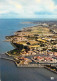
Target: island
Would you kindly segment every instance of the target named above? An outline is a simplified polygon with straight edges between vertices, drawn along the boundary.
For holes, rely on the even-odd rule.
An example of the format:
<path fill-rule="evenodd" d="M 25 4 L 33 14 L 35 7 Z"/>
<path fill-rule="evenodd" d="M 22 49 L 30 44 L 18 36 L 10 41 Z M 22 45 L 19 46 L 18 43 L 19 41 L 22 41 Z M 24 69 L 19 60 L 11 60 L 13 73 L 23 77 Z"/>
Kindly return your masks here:
<path fill-rule="evenodd" d="M 9 56 L 13 57 L 14 59 L 14 61 L 18 68 L 19 67 L 24 67 L 22 66 L 31 67 L 39 67 L 37 66 L 42 67 L 44 67 L 56 72 L 57 72 L 57 23 L 55 22 L 50 22 L 52 23 L 46 22 L 39 22 L 41 23 L 36 22 L 39 23 L 35 26 L 24 28 L 21 30 L 15 32 L 14 35 L 4 37 L 7 39 L 5 40 L 10 42 L 13 47 L 14 45 L 14 49 L 7 52 L 6 54 Z M 35 23 L 34 21 L 33 23 Z"/>

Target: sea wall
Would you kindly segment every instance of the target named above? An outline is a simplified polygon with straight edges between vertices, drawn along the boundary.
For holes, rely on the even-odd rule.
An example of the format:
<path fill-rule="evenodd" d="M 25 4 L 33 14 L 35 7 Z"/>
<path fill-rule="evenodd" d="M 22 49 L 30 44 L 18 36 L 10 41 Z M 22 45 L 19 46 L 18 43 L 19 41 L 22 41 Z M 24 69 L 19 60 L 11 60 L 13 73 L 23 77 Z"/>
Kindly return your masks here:
<path fill-rule="evenodd" d="M 17 67 L 44 67 L 44 65 L 38 64 L 32 64 L 24 65 L 26 64 L 22 65 L 17 64 Z"/>

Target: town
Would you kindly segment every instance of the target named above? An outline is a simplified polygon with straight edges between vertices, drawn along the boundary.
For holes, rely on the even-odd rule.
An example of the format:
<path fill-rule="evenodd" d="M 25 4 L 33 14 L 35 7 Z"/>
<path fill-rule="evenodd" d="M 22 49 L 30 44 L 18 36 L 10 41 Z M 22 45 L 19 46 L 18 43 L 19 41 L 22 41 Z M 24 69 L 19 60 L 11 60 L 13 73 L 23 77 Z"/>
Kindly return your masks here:
<path fill-rule="evenodd" d="M 53 23 L 41 23 L 36 26 L 24 28 L 21 30 L 14 33 L 14 35 L 10 36 L 6 36 L 6 38 L 7 40 L 5 41 L 10 41 L 11 43 L 11 44 L 16 48 L 12 50 L 7 52 L 7 55 L 12 56 L 15 60 L 15 62 L 18 66 L 23 65 L 33 64 L 46 63 L 57 63 L 57 24 L 55 23 L 51 24 Z M 57 65 L 54 65 L 54 67 L 57 67 Z"/>

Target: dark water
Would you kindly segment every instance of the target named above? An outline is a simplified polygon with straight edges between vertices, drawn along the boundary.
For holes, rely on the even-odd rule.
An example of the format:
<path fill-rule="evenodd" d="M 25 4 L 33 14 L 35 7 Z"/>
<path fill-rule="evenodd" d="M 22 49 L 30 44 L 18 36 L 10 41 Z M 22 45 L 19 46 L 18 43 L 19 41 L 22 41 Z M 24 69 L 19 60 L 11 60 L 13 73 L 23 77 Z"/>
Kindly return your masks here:
<path fill-rule="evenodd" d="M 0 60 L 1 66 L 1 80 L 4 81 L 51 81 L 51 79 L 50 78 L 50 77 L 54 77 L 54 80 L 52 80 L 53 81 L 57 81 L 57 74 L 51 72 L 43 68 L 17 68 L 13 62 L 12 61 L 4 60 Z M 2 61 L 2 62 L 1 63 L 1 61 Z"/>
<path fill-rule="evenodd" d="M 0 77 L 1 81 L 57 81 L 57 74 L 51 72 L 43 68 L 17 68 L 13 62 L 12 61 L 0 59 Z M 22 19 L 24 20 L 20 19 L 16 19 L 12 20 L 14 19 L 10 19 L 4 20 L 6 19 L 2 20 L 0 18 L 0 53 L 2 53 L 10 50 L 14 48 L 9 44 L 11 43 L 5 42 L 2 41 L 5 40 L 5 36 L 10 35 L 11 35 L 16 31 L 22 29 L 24 27 L 32 26 L 35 24 L 23 24 L 20 22 L 33 21 L 35 20 L 26 20 Z M 49 77 L 54 77 L 54 80 L 50 80 L 52 79 Z"/>

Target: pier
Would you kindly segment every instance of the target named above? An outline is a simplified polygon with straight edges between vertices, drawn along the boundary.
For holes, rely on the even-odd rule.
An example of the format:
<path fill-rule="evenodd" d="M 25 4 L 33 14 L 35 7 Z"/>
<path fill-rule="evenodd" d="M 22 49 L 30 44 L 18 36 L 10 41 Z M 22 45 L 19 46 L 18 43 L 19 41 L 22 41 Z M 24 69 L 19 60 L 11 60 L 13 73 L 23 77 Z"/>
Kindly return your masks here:
<path fill-rule="evenodd" d="M 11 60 L 9 61 L 14 61 L 13 57 L 9 56 L 7 56 L 7 55 L 3 53 L 4 54 L 0 54 L 0 59 Z"/>

